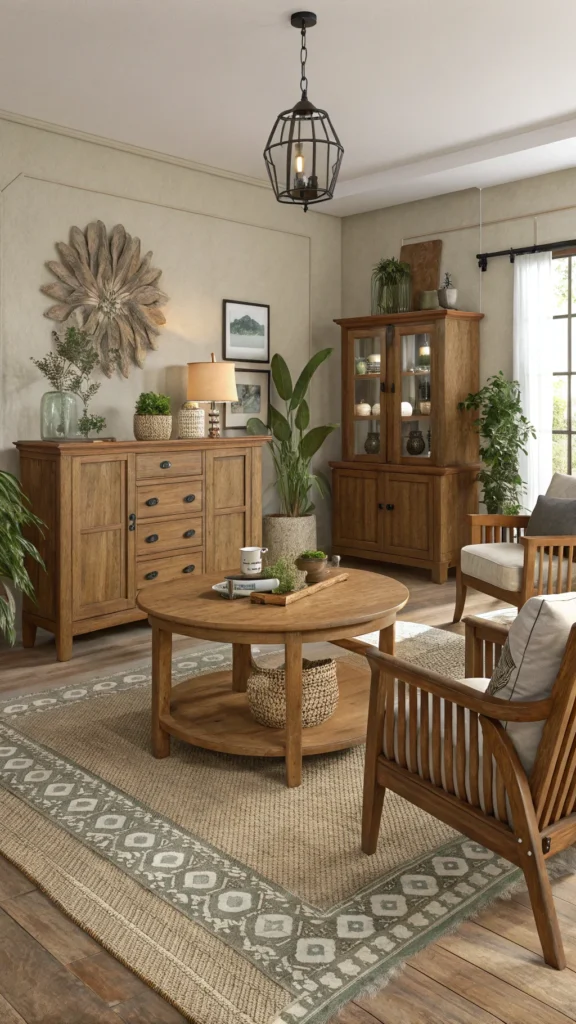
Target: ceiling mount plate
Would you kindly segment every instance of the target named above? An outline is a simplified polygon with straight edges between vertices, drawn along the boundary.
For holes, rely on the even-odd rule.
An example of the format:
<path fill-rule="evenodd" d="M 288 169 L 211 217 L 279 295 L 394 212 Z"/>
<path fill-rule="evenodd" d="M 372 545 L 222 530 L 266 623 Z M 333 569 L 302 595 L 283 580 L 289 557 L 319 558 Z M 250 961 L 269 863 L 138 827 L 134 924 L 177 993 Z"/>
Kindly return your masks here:
<path fill-rule="evenodd" d="M 312 12 L 303 11 L 301 12 L 297 12 L 291 15 L 291 25 L 296 28 L 301 29 L 304 27 L 307 29 L 315 26 L 317 22 L 317 18 L 316 14 Z"/>

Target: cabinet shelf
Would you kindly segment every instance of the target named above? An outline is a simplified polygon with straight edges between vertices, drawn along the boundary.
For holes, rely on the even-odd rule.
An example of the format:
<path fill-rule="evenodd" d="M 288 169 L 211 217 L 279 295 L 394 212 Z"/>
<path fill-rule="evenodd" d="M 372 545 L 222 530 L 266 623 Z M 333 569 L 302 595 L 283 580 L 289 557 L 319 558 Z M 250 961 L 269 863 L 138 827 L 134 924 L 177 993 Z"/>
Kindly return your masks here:
<path fill-rule="evenodd" d="M 425 370 L 401 371 L 402 376 L 409 377 L 426 376 L 430 376 L 430 369 Z"/>
<path fill-rule="evenodd" d="M 378 415 L 354 415 L 353 417 L 354 421 L 379 421 L 381 417 Z"/>
<path fill-rule="evenodd" d="M 416 421 L 420 420 L 429 419 L 431 418 L 431 413 L 429 414 L 416 414 L 409 416 L 402 416 L 401 419 L 402 422 Z"/>
<path fill-rule="evenodd" d="M 379 372 L 375 373 L 355 374 L 353 379 L 361 381 L 367 379 L 380 379 L 381 374 Z"/>

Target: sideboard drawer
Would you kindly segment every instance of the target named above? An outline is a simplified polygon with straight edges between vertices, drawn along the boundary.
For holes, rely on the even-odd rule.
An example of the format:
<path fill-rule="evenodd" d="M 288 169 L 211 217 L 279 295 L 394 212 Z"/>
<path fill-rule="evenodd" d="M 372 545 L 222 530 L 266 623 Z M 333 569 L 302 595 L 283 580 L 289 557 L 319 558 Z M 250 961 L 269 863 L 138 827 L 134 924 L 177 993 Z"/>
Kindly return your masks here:
<path fill-rule="evenodd" d="M 195 476 L 203 473 L 203 453 L 198 451 L 190 451 L 186 452 L 156 452 L 136 455 L 136 478 L 138 482 L 150 479 L 165 479 L 180 476 Z"/>
<path fill-rule="evenodd" d="M 168 551 L 193 549 L 203 546 L 203 516 L 187 516 L 161 520 L 140 522 L 137 527 L 137 557 L 152 556 Z"/>
<path fill-rule="evenodd" d="M 203 483 L 201 479 L 197 478 L 179 482 L 156 482 L 138 486 L 137 491 L 137 518 L 154 518 L 177 514 L 181 515 L 186 512 L 197 513 L 202 511 L 203 505 Z"/>
<path fill-rule="evenodd" d="M 162 558 L 147 560 L 138 560 L 136 570 L 136 589 L 139 590 L 154 583 L 164 583 L 189 576 L 203 574 L 203 555 L 201 551 L 193 552 L 175 555 L 169 555 Z"/>

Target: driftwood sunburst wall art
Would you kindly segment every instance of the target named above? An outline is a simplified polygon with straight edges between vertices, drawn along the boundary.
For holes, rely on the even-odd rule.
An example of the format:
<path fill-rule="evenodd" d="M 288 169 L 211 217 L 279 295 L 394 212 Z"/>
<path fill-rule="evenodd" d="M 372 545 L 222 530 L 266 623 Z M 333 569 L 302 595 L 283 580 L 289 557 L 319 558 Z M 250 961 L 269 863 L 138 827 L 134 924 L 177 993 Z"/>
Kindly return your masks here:
<path fill-rule="evenodd" d="M 140 239 L 130 236 L 122 225 L 115 225 L 109 236 L 104 222 L 98 221 L 89 224 L 84 232 L 75 226 L 70 229 L 70 245 L 60 241 L 56 246 L 60 259 L 48 261 L 46 265 L 59 281 L 42 286 L 42 292 L 58 302 L 43 314 L 48 318 L 64 324 L 72 317 L 71 323 L 80 322 L 99 354 L 102 371 L 110 377 L 117 362 L 123 377 L 128 377 L 132 361 L 142 368 L 149 348 L 157 349 L 159 329 L 166 321 L 161 308 L 169 299 L 158 286 L 162 271 L 151 266 L 152 251 L 142 257 Z"/>

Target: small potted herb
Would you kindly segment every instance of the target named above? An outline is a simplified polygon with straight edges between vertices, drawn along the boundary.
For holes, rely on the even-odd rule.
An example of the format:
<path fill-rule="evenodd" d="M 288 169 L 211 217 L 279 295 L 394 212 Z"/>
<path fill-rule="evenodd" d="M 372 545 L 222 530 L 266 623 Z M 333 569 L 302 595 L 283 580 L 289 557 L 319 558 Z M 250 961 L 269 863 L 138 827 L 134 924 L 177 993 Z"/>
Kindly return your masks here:
<path fill-rule="evenodd" d="M 136 405 L 134 419 L 134 435 L 137 440 L 169 440 L 172 432 L 172 421 L 170 397 L 153 392 L 140 393 Z"/>
<path fill-rule="evenodd" d="M 454 309 L 456 306 L 458 295 L 458 290 L 454 285 L 452 275 L 447 271 L 445 275 L 443 287 L 438 290 L 438 300 L 441 306 L 448 309 Z"/>
<path fill-rule="evenodd" d="M 328 557 L 322 550 L 309 550 L 302 553 L 296 561 L 296 566 L 302 571 L 306 573 L 306 580 L 307 584 L 314 584 L 322 581 L 328 574 Z"/>

